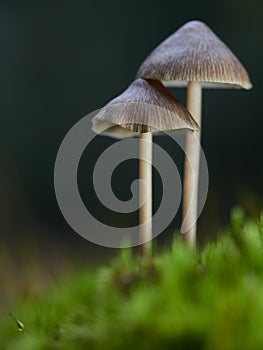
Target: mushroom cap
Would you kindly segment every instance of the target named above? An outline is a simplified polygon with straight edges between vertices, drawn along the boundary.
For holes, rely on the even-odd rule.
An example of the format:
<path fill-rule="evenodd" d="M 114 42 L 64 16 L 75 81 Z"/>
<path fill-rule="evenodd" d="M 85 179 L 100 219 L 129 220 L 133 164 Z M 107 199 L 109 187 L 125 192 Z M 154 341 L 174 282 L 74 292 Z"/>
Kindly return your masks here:
<path fill-rule="evenodd" d="M 155 48 L 149 56 L 143 62 L 138 71 L 137 76 L 149 79 L 157 79 L 161 81 L 169 81 L 165 86 L 183 86 L 189 81 L 196 81 L 205 83 L 204 86 L 216 83 L 216 87 L 233 87 L 248 89 L 252 87 L 249 77 L 244 67 L 233 53 L 213 32 L 207 25 L 199 21 L 190 21 L 184 25 Z"/>
<path fill-rule="evenodd" d="M 168 130 L 184 129 L 199 130 L 199 126 L 192 117 L 183 105 L 164 87 L 160 81 L 149 79 L 149 80 L 138 78 L 120 95 L 104 106 L 92 120 L 93 125 L 92 128 L 94 132 L 106 134 L 113 137 L 120 138 L 135 136 L 139 133 L 148 132 L 158 132 Z"/>

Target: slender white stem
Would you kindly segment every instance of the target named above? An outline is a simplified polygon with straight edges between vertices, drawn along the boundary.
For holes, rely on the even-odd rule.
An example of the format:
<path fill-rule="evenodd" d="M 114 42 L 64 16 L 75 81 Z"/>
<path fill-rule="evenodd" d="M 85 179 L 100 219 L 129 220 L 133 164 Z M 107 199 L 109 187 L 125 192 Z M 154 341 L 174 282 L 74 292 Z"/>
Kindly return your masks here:
<path fill-rule="evenodd" d="M 193 141 L 194 136 L 200 140 L 201 140 L 201 116 L 202 94 L 202 87 L 200 82 L 189 82 L 187 90 L 187 108 L 188 110 L 200 127 L 200 132 L 195 132 L 187 131 L 186 136 L 186 147 L 185 151 L 186 155 L 185 159 L 183 200 L 183 219 L 187 227 L 191 227 L 183 236 L 183 237 L 191 247 L 195 247 L 196 243 L 197 219 L 198 197 L 199 170 L 200 156 L 200 148 L 196 148 L 196 142 Z"/>
<path fill-rule="evenodd" d="M 140 247 L 142 256 L 151 256 L 152 252 L 152 244 L 151 240 L 152 236 L 152 134 L 150 131 L 145 133 L 141 133 L 140 135 L 139 176 L 140 180 L 144 182 L 140 188 L 140 192 L 139 196 L 140 200 L 140 210 L 139 215 L 140 229 L 140 242 L 142 243 Z"/>

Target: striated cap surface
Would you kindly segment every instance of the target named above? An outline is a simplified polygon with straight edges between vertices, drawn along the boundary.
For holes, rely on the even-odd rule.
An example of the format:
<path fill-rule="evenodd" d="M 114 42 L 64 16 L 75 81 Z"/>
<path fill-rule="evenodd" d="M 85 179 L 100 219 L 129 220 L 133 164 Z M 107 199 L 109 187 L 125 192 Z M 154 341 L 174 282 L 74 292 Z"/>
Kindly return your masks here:
<path fill-rule="evenodd" d="M 220 87 L 222 84 L 233 85 L 240 88 L 249 89 L 252 87 L 248 74 L 244 67 L 233 53 L 213 32 L 207 25 L 199 21 L 190 21 L 184 25 L 155 48 L 142 64 L 138 71 L 137 76 L 149 79 L 156 79 L 162 81 L 169 82 L 165 85 L 176 85 L 180 86 L 185 85 L 185 82 L 192 81 L 215 84 Z"/>
<path fill-rule="evenodd" d="M 93 126 L 93 132 L 106 134 L 113 137 L 121 138 L 133 136 L 139 133 L 146 132 L 157 132 L 169 130 L 186 129 L 199 130 L 199 127 L 182 103 L 177 100 L 162 84 L 160 81 L 150 79 L 149 80 L 138 78 L 120 95 L 104 106 L 92 120 Z"/>

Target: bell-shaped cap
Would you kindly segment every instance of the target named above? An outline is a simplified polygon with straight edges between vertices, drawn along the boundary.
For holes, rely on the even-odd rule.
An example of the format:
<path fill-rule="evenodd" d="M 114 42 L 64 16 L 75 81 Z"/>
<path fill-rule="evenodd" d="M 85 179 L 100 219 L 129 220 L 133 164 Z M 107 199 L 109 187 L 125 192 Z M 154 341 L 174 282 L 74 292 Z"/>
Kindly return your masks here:
<path fill-rule="evenodd" d="M 94 132 L 99 133 L 106 134 L 113 137 L 122 138 L 134 136 L 144 132 L 158 132 L 171 130 L 184 129 L 199 130 L 199 126 L 192 117 L 183 105 L 164 87 L 160 81 L 150 79 L 149 80 L 138 78 L 120 95 L 104 106 L 92 120 L 93 126 L 92 128 Z"/>
<path fill-rule="evenodd" d="M 149 79 L 157 79 L 164 82 L 167 82 L 166 86 L 184 86 L 186 82 L 193 81 L 202 82 L 204 86 L 214 84 L 218 87 L 224 85 L 227 87 L 237 87 L 247 89 L 252 87 L 249 77 L 244 67 L 233 53 L 213 32 L 207 25 L 199 21 L 190 21 L 184 25 L 155 48 L 142 64 L 138 71 L 137 76 Z"/>

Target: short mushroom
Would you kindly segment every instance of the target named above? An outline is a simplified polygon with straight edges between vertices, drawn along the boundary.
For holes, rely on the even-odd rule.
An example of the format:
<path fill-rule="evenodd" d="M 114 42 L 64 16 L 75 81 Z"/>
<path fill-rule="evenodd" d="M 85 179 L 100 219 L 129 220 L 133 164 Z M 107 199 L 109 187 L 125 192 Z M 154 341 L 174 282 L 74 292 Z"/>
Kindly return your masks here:
<path fill-rule="evenodd" d="M 152 133 L 168 130 L 186 129 L 195 130 L 199 129 L 198 125 L 180 102 L 175 97 L 170 94 L 160 81 L 150 79 L 148 80 L 140 78 L 132 83 L 123 93 L 104 106 L 92 120 L 94 132 L 117 138 L 123 138 L 135 136 L 140 136 L 140 150 L 139 177 L 147 186 L 147 196 L 146 200 L 141 186 L 140 189 L 140 243 L 148 242 L 141 245 L 141 252 L 143 256 L 151 256 L 152 222 Z"/>
<path fill-rule="evenodd" d="M 146 79 L 157 79 L 172 87 L 188 85 L 187 92 L 187 108 L 201 128 L 201 119 L 202 87 L 225 87 L 250 89 L 252 86 L 248 74 L 240 62 L 232 52 L 213 32 L 207 25 L 199 21 L 190 21 L 184 25 L 155 48 L 142 64 L 138 70 L 137 77 L 142 77 Z M 191 133 L 187 133 L 186 138 L 186 150 L 184 184 L 183 215 L 183 230 L 184 232 L 184 224 L 187 229 L 184 235 L 184 239 L 187 240 L 190 246 L 195 246 L 198 194 L 200 149 L 195 149 L 193 139 L 195 135 Z M 201 132 L 195 136 L 200 140 Z"/>

